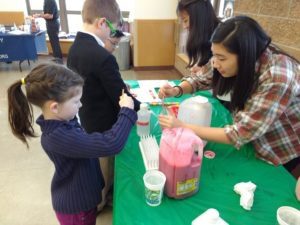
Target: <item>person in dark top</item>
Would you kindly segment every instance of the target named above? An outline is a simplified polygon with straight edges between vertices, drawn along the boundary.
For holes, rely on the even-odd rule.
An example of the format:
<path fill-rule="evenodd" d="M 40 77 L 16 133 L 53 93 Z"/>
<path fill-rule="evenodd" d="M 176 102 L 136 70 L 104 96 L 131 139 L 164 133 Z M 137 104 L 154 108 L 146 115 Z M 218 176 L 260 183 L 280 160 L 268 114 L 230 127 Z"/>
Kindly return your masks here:
<path fill-rule="evenodd" d="M 125 94 L 119 97 L 119 104 L 121 108 L 118 114 L 116 122 L 111 129 L 103 133 L 95 132 L 88 134 L 80 125 L 77 120 L 76 115 L 81 105 L 80 101 L 82 93 L 83 79 L 79 75 L 68 69 L 64 66 L 55 64 L 41 64 L 36 67 L 25 77 L 11 85 L 8 90 L 9 115 L 9 121 L 13 134 L 28 146 L 27 138 L 36 137 L 33 127 L 33 116 L 32 105 L 38 106 L 42 110 L 42 114 L 36 121 L 41 128 L 42 133 L 41 140 L 42 147 L 55 166 L 55 170 L 51 185 L 52 204 L 61 225 L 71 224 L 96 225 L 96 207 L 101 201 L 101 195 L 99 194 L 104 185 L 103 179 L 99 163 L 98 157 L 107 156 L 111 156 L 119 153 L 123 148 L 126 142 L 130 132 L 137 119 L 137 115 L 133 108 L 134 106 L 132 98 Z M 23 92 L 21 86 L 25 86 L 26 96 Z"/>
<path fill-rule="evenodd" d="M 60 25 L 59 18 L 58 8 L 55 0 L 44 0 L 43 10 L 44 14 L 36 14 L 32 16 L 37 17 L 39 17 L 44 18 L 46 22 L 47 32 L 49 38 L 53 53 L 54 60 L 53 61 L 57 63 L 62 64 L 63 62 L 63 58 L 58 36 L 59 32 Z"/>
<path fill-rule="evenodd" d="M 105 49 L 105 44 L 106 40 L 114 36 L 117 31 L 116 26 L 120 24 L 121 18 L 119 7 L 115 0 L 85 0 L 82 11 L 83 25 L 83 31 L 77 33 L 75 40 L 69 51 L 67 61 L 67 66 L 74 71 L 83 77 L 85 84 L 83 88 L 82 102 L 83 106 L 79 109 L 79 115 L 81 124 L 88 133 L 97 132 L 102 132 L 111 129 L 112 125 L 116 122 L 120 108 L 118 101 L 120 95 L 123 89 L 129 96 L 133 97 L 135 110 L 139 109 L 140 102 L 131 95 L 126 85 L 121 77 L 116 59 L 110 52 Z M 113 174 L 109 169 L 105 170 L 105 164 L 101 161 L 101 168 L 110 174 Z M 104 194 L 103 199 L 103 204 L 98 206 L 101 211 L 106 200 Z M 112 159 L 107 167 L 113 168 Z M 109 186 L 104 188 L 108 190 L 112 187 Z M 109 181 L 106 185 L 110 185 Z M 113 179 L 112 175 L 109 175 Z"/>
<path fill-rule="evenodd" d="M 113 198 L 113 194 L 112 196 L 113 190 L 114 170 L 114 157 L 101 157 L 100 160 L 101 169 L 105 182 L 105 186 L 102 191 L 102 197 L 103 201 L 102 202 L 98 207 L 98 212 L 99 212 L 103 209 L 105 205 L 112 206 Z M 122 31 L 118 30 L 117 29 L 116 33 L 105 41 L 105 49 L 111 53 L 113 53 L 118 47 L 120 41 L 124 34 Z M 126 85 L 129 91 L 131 89 L 130 88 L 128 84 L 126 84 Z"/>
<path fill-rule="evenodd" d="M 200 71 L 205 70 L 210 66 L 210 58 L 212 57 L 210 37 L 217 26 L 220 22 L 210 1 L 204 0 L 179 0 L 177 7 L 177 13 L 183 28 L 188 31 L 188 35 L 186 43 L 186 50 L 189 60 L 187 68 L 189 68 L 192 74 L 196 74 Z"/>
<path fill-rule="evenodd" d="M 77 33 L 76 37 L 69 51 L 67 61 L 67 66 L 75 72 L 81 75 L 84 79 L 85 84 L 83 88 L 82 105 L 79 111 L 79 115 L 81 124 L 87 132 L 91 132 L 98 131 L 102 132 L 111 128 L 117 119 L 120 108 L 118 103 L 118 99 L 123 89 L 128 95 L 132 96 L 127 89 L 125 84 L 121 77 L 118 65 L 114 56 L 107 51 L 104 46 L 106 39 L 110 38 L 110 34 L 117 31 L 113 28 L 120 22 L 120 12 L 119 7 L 115 0 L 85 0 L 82 11 L 83 25 L 83 31 Z M 134 109 L 138 111 L 140 103 L 134 98 Z"/>

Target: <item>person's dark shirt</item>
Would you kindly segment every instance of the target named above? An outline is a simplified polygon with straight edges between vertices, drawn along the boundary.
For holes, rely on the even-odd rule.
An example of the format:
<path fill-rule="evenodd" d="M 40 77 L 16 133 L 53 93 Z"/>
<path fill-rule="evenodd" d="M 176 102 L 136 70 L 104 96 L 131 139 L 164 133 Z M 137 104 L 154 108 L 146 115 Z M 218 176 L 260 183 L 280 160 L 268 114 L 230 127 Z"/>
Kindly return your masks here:
<path fill-rule="evenodd" d="M 45 15 L 46 14 L 51 14 L 53 15 L 53 19 L 46 19 L 46 21 L 50 21 L 57 20 L 59 18 L 58 9 L 57 5 L 55 0 L 45 0 L 44 3 L 43 10 Z"/>

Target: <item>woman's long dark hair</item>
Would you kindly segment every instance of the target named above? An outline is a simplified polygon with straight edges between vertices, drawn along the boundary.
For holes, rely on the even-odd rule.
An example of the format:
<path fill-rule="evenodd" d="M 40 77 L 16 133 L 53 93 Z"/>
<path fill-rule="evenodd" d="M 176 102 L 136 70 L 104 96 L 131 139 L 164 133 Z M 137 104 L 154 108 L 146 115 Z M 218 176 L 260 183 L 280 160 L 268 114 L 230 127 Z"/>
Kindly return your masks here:
<path fill-rule="evenodd" d="M 177 7 L 177 13 L 182 13 L 180 12 L 186 11 L 189 16 L 189 33 L 186 48 L 189 59 L 189 62 L 187 66 L 189 68 L 193 67 L 196 63 L 198 66 L 202 66 L 206 64 L 212 56 L 210 38 L 214 30 L 220 22 L 216 16 L 214 9 L 209 0 L 180 0 Z"/>
<path fill-rule="evenodd" d="M 242 110 L 247 100 L 258 85 L 258 74 L 255 73 L 255 66 L 256 62 L 264 51 L 269 46 L 271 39 L 256 21 L 251 18 L 244 16 L 237 16 L 226 21 L 218 26 L 213 34 L 211 39 L 212 43 L 222 44 L 229 52 L 238 55 L 238 73 L 236 76 L 229 78 L 224 78 L 215 68 L 214 71 L 212 87 L 214 95 L 223 95 L 231 92 L 231 97 L 230 110 Z"/>
<path fill-rule="evenodd" d="M 41 64 L 36 67 L 23 79 L 25 84 L 26 97 L 21 88 L 23 82 L 19 80 L 12 84 L 8 89 L 8 117 L 10 126 L 13 134 L 28 146 L 26 138 L 36 137 L 33 127 L 33 115 L 32 104 L 41 108 L 47 100 L 52 100 L 61 103 L 71 98 L 74 94 L 70 88 L 83 85 L 83 79 L 77 74 L 73 72 L 64 66 L 52 64 Z"/>

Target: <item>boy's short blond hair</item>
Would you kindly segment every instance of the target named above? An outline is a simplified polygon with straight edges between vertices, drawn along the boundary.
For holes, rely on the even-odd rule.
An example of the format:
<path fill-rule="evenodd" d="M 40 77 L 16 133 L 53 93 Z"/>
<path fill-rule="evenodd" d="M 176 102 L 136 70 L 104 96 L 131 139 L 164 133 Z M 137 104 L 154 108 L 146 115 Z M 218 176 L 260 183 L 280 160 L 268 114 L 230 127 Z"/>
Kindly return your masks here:
<path fill-rule="evenodd" d="M 121 17 L 119 6 L 115 0 L 85 0 L 82 11 L 82 19 L 84 23 L 93 24 L 96 19 L 99 18 L 104 17 L 113 23 L 120 23 Z"/>

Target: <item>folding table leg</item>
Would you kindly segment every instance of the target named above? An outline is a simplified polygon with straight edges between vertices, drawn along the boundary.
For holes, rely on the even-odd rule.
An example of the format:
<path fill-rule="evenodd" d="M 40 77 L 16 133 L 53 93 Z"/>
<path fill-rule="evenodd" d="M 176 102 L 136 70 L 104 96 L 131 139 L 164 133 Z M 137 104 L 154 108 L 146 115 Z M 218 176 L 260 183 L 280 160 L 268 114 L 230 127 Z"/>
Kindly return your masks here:
<path fill-rule="evenodd" d="M 22 71 L 21 64 L 23 61 L 24 60 L 20 60 L 19 63 L 19 69 L 21 73 Z"/>

